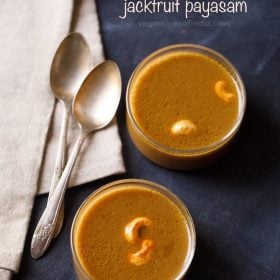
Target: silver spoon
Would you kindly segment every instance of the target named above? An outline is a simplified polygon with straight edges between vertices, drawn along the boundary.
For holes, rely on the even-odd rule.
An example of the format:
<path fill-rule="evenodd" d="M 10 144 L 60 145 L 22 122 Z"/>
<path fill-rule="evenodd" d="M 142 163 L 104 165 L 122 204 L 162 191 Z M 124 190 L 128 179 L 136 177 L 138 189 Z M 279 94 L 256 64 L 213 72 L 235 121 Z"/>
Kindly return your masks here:
<path fill-rule="evenodd" d="M 72 102 L 74 97 L 78 91 L 84 79 L 90 70 L 91 58 L 90 50 L 83 36 L 79 33 L 71 33 L 63 40 L 57 50 L 52 63 L 50 74 L 50 85 L 55 96 L 62 104 L 64 109 L 62 121 L 57 154 L 54 171 L 50 187 L 48 203 L 61 176 L 65 163 L 65 155 L 67 131 Z M 54 238 L 60 233 L 62 227 L 64 215 L 64 207 L 62 203 L 58 216 L 57 222 L 55 229 Z"/>
<path fill-rule="evenodd" d="M 109 61 L 105 61 L 92 70 L 83 83 L 78 93 L 73 102 L 73 106 L 72 108 L 74 117 L 78 123 L 80 128 L 80 134 L 75 145 L 61 177 L 55 190 L 49 201 L 43 214 L 35 230 L 31 244 L 31 254 L 34 259 L 39 258 L 46 250 L 53 236 L 56 222 L 61 204 L 63 200 L 69 178 L 73 168 L 82 145 L 87 136 L 92 132 L 103 128 L 109 124 L 113 118 L 118 107 L 121 95 L 121 78 L 118 66 L 113 62 Z"/>

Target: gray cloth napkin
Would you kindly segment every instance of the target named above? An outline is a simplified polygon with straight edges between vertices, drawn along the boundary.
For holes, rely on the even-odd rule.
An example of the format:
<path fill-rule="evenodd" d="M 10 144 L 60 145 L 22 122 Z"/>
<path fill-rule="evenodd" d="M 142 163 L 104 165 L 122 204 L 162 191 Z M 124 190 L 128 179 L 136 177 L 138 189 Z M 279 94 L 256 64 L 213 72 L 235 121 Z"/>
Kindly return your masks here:
<path fill-rule="evenodd" d="M 81 0 L 74 3 L 69 0 L 52 0 L 16 1 L 2 0 L 0 12 L 0 33 L 2 38 L 0 48 L 0 180 L 1 184 L 0 191 L 0 280 L 11 279 L 12 272 L 18 272 L 34 198 L 37 192 L 44 193 L 48 191 L 52 175 L 60 126 L 61 110 L 60 104 L 56 104 L 49 87 L 49 71 L 52 59 L 56 49 L 62 38 L 66 36 L 69 30 L 81 32 L 86 38 L 91 48 L 93 57 L 93 65 L 103 60 L 103 54 L 98 21 L 94 0 Z M 71 186 L 78 185 L 99 178 L 113 174 L 124 172 L 124 167 L 121 152 L 121 147 L 116 120 L 109 127 L 95 134 L 86 141 L 70 182 Z M 77 133 L 77 127 L 71 120 L 68 139 L 70 150 Z"/>

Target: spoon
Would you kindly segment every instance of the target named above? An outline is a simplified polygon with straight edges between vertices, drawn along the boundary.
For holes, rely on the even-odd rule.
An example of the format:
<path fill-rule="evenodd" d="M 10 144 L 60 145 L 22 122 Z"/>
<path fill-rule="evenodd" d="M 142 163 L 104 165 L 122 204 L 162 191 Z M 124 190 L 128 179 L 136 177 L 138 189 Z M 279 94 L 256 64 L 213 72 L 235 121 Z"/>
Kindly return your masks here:
<path fill-rule="evenodd" d="M 72 111 L 75 118 L 80 128 L 80 133 L 67 164 L 51 198 L 45 209 L 41 218 L 35 230 L 31 244 L 31 256 L 36 259 L 40 257 L 48 247 L 53 236 L 56 222 L 58 217 L 59 209 L 62 203 L 66 189 L 67 184 L 71 173 L 82 145 L 84 141 L 90 133 L 103 128 L 111 122 L 115 114 L 118 107 L 121 95 L 121 78 L 118 66 L 113 61 L 105 61 L 92 70 L 86 78 L 73 102 Z"/>
<path fill-rule="evenodd" d="M 66 136 L 72 102 L 74 97 L 78 91 L 84 79 L 90 70 L 90 65 L 91 57 L 90 50 L 83 36 L 79 33 L 71 33 L 63 40 L 57 50 L 52 63 L 50 74 L 50 84 L 55 97 L 62 103 L 64 111 L 63 114 L 57 154 L 53 176 L 52 178 L 48 200 L 49 201 L 61 176 L 65 163 Z M 54 237 L 56 237 L 60 232 L 62 227 L 64 214 L 64 207 L 62 203 L 58 216 Z"/>

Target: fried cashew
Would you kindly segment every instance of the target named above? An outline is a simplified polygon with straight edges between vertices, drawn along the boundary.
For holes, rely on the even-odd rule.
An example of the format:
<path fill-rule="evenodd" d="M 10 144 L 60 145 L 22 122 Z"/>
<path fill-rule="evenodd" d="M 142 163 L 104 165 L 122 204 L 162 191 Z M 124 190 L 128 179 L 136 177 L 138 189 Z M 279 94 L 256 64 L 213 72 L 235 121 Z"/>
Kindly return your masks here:
<path fill-rule="evenodd" d="M 227 103 L 232 101 L 235 97 L 236 96 L 232 93 L 230 93 L 225 90 L 226 84 L 226 82 L 224 81 L 218 81 L 215 85 L 215 92 L 219 98 L 220 97 L 223 101 L 227 102 Z"/>
<path fill-rule="evenodd" d="M 195 133 L 197 131 L 197 127 L 196 126 L 192 121 L 188 120 L 181 120 L 174 123 L 171 128 L 171 132 L 175 135 L 190 135 L 191 133 Z"/>
<path fill-rule="evenodd" d="M 153 241 L 151 240 L 143 240 L 141 249 L 135 253 L 131 254 L 129 254 L 129 261 L 133 264 L 139 266 L 145 264 L 150 260 L 154 247 Z"/>
<path fill-rule="evenodd" d="M 144 217 L 140 217 L 133 219 L 131 222 L 126 225 L 125 230 L 125 237 L 129 242 L 133 243 L 138 240 L 139 236 L 139 231 L 141 227 L 145 227 L 150 225 L 151 223 L 151 222 L 148 218 Z"/>

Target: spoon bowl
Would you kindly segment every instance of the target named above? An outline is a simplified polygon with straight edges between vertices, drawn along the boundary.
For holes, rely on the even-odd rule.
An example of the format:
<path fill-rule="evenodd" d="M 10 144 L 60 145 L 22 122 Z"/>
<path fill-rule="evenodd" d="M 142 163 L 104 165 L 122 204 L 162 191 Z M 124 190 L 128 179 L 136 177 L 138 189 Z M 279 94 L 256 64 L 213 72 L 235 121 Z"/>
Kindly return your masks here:
<path fill-rule="evenodd" d="M 50 77 L 50 84 L 53 91 L 56 97 L 57 98 L 65 101 L 71 103 L 74 97 L 78 91 L 80 87 L 82 82 L 88 73 L 91 66 L 91 55 L 90 50 L 87 43 L 84 38 L 80 33 L 71 33 L 64 39 L 58 48 L 55 55 L 53 62 L 51 66 Z"/>
<path fill-rule="evenodd" d="M 91 131 L 103 128 L 105 126 L 111 121 L 116 112 L 120 100 L 121 92 L 121 75 L 118 67 L 113 61 L 107 61 L 102 63 L 92 70 L 83 83 L 73 102 L 73 114 L 75 118 L 84 129 Z"/>

